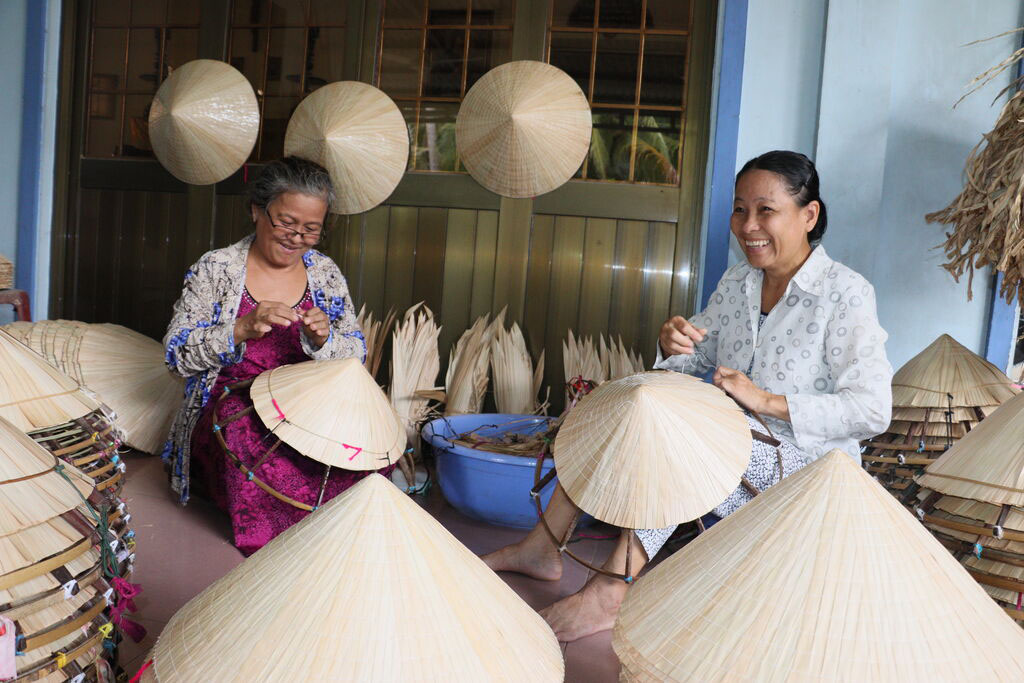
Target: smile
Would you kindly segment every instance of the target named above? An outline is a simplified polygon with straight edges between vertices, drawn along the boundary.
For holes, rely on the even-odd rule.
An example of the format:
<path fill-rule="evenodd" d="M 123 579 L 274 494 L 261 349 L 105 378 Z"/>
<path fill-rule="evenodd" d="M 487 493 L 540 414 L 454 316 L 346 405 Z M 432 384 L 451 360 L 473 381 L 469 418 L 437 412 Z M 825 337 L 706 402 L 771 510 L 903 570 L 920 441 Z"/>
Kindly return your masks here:
<path fill-rule="evenodd" d="M 744 243 L 747 248 L 759 248 L 767 246 L 771 241 L 767 239 L 762 240 L 746 240 Z"/>

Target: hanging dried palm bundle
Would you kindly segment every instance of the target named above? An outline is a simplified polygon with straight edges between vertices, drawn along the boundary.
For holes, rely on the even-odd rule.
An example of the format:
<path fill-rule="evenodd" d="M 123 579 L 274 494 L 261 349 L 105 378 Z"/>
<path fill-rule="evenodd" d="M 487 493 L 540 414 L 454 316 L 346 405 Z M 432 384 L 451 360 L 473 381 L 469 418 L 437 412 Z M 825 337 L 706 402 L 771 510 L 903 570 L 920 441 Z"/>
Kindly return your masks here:
<path fill-rule="evenodd" d="M 499 328 L 491 343 L 491 365 L 494 384 L 495 403 L 499 413 L 516 414 L 532 414 L 540 411 L 543 405 L 538 399 L 539 383 L 543 376 L 543 351 L 535 369 L 523 335 L 517 323 L 513 323 L 511 329 Z"/>
<path fill-rule="evenodd" d="M 391 380 L 389 390 L 389 399 L 405 428 L 409 443 L 417 455 L 420 449 L 419 427 L 429 413 L 429 399 L 422 396 L 419 392 L 433 390 L 440 370 L 438 339 L 441 328 L 436 322 L 431 310 L 421 303 L 409 308 L 392 334 Z"/>
<path fill-rule="evenodd" d="M 496 330 L 488 321 L 489 316 L 480 316 L 460 338 L 451 352 L 445 385 L 446 393 L 445 415 L 477 413 L 481 410 L 488 383 L 488 370 L 491 340 Z M 504 310 L 494 322 L 504 321 Z"/>
<path fill-rule="evenodd" d="M 383 320 L 376 320 L 372 311 L 367 310 L 365 304 L 360 308 L 357 318 L 357 322 L 363 334 L 366 345 L 366 356 L 364 364 L 371 376 L 376 379 L 382 357 L 384 344 L 395 323 L 396 315 L 394 309 L 390 310 Z"/>
<path fill-rule="evenodd" d="M 969 154 L 965 168 L 966 182 L 959 196 L 946 208 L 926 215 L 926 220 L 953 226 L 943 246 L 947 261 L 943 266 L 957 281 L 966 272 L 968 276 L 968 296 L 970 300 L 974 270 L 990 266 L 1004 274 L 999 294 L 1008 301 L 1024 299 L 1024 229 L 1022 225 L 1024 190 L 1024 91 L 1017 91 L 1004 106 L 994 126 Z M 1001 63 L 976 78 L 971 93 L 991 81 L 1024 57 L 1023 47 Z M 997 98 L 1011 88 L 1012 84 L 998 94 Z"/>

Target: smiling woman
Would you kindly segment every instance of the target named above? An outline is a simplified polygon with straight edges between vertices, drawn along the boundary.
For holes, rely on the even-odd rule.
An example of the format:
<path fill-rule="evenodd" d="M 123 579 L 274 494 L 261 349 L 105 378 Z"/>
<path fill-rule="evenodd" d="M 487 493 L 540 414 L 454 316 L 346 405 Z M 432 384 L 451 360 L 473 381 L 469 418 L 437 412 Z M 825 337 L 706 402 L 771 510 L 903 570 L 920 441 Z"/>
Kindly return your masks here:
<path fill-rule="evenodd" d="M 267 493 L 232 465 L 214 437 L 212 397 L 224 396 L 220 407 L 224 414 L 245 413 L 222 434 L 229 450 L 261 481 L 294 500 L 313 505 L 333 497 L 367 474 L 333 469 L 325 479 L 322 466 L 283 445 L 269 452 L 265 443 L 268 431 L 252 412 L 248 390 L 227 390 L 230 385 L 250 380 L 268 369 L 311 359 L 364 358 L 366 349 L 344 277 L 331 259 L 312 248 L 321 240 L 328 211 L 336 195 L 328 172 L 317 164 L 293 156 L 270 163 L 249 187 L 249 213 L 256 232 L 234 245 L 207 253 L 186 273 L 184 288 L 164 340 L 168 367 L 186 378 L 186 397 L 163 453 L 174 489 L 186 503 L 192 481 L 231 516 L 235 545 L 248 555 L 309 513 Z"/>

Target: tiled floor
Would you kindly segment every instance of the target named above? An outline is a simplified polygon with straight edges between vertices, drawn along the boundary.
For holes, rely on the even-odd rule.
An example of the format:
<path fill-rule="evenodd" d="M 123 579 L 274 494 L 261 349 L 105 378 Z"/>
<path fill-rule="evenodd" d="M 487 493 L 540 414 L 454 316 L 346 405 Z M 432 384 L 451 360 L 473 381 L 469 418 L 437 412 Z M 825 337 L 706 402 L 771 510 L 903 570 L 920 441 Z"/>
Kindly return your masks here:
<path fill-rule="evenodd" d="M 244 559 L 230 542 L 230 526 L 225 516 L 203 500 L 193 499 L 184 509 L 177 504 L 168 489 L 159 459 L 151 456 L 128 456 L 128 474 L 125 495 L 137 540 L 137 557 L 133 581 L 143 585 L 143 593 L 135 600 L 140 610 L 133 618 L 147 628 L 147 636 L 140 645 L 126 641 L 122 648 L 121 659 L 123 667 L 132 674 L 139 667 L 169 618 L 187 601 Z M 611 647 L 610 630 L 563 646 L 566 664 L 566 682 L 597 683 L 618 681 L 619 663 Z M 434 494 L 424 506 L 475 553 L 485 553 L 519 539 L 525 532 L 485 524 L 463 516 Z M 566 558 L 563 578 L 558 582 L 544 582 L 513 574 L 503 574 L 502 578 L 532 607 L 539 609 L 581 588 L 588 578 L 588 570 Z M 581 540 L 573 545 L 573 551 L 593 564 L 603 562 L 612 547 L 612 541 Z"/>

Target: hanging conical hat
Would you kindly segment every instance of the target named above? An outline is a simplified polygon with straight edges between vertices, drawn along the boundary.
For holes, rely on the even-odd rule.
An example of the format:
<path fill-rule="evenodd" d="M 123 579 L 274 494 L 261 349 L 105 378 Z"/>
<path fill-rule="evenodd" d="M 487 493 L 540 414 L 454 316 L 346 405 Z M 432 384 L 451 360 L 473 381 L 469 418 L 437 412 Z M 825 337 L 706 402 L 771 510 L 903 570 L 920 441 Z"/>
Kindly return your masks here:
<path fill-rule="evenodd" d="M 612 640 L 626 670 L 624 678 L 668 680 L 905 681 L 1024 680 L 1024 632 L 1014 624 L 927 530 L 848 456 L 837 449 L 763 493 L 641 578 L 624 600 Z"/>
<path fill-rule="evenodd" d="M 946 409 L 950 404 L 947 394 L 952 395 L 952 407 L 964 407 L 998 405 L 1020 392 L 1008 377 L 992 364 L 963 346 L 947 334 L 943 334 L 924 350 L 906 363 L 892 378 L 893 405 L 900 407 L 926 407 Z"/>
<path fill-rule="evenodd" d="M 591 113 L 586 96 L 571 77 L 556 67 L 538 61 L 517 61 L 501 65 L 484 74 L 465 96 L 458 113 L 456 125 L 456 139 L 458 154 L 469 173 L 484 187 L 500 195 L 511 197 L 533 197 L 553 190 L 565 183 L 576 173 L 588 153 L 592 129 Z"/>
<path fill-rule="evenodd" d="M 743 412 L 724 392 L 695 378 L 675 372 L 648 372 L 604 383 L 585 397 L 567 416 L 555 440 L 553 454 L 561 485 L 577 507 L 605 522 L 627 528 L 657 528 L 696 519 L 722 502 L 739 484 L 751 456 L 751 433 Z"/>
<path fill-rule="evenodd" d="M 982 501 L 997 505 L 1008 504 L 1024 507 L 1024 394 L 1018 394 L 1004 404 L 994 413 L 982 421 L 933 463 L 917 479 L 922 486 L 950 495 Z"/>
<path fill-rule="evenodd" d="M 149 133 L 154 153 L 162 165 L 176 177 L 184 182 L 199 185 L 213 184 L 227 178 L 243 165 L 253 149 L 259 129 L 259 107 L 252 87 L 244 75 L 227 63 L 205 58 L 186 63 L 174 71 L 162 84 L 153 100 L 149 116 Z"/>
<path fill-rule="evenodd" d="M 91 493 L 95 483 L 72 465 L 60 461 L 8 421 L 0 418 L 0 537 L 41 523 L 76 507 Z"/>
<path fill-rule="evenodd" d="M 267 427 L 278 437 L 304 455 L 325 464 L 350 470 L 376 470 L 397 462 L 405 447 L 406 437 L 400 420 L 383 392 L 357 358 L 323 361 L 312 361 L 280 367 L 262 373 L 252 384 L 251 395 L 256 412 Z"/>
<path fill-rule="evenodd" d="M 370 85 L 354 80 L 327 84 L 313 92 L 300 103 L 288 124 L 284 146 L 285 154 L 298 156 L 321 164 L 330 172 L 338 200 L 331 210 L 340 214 L 352 214 L 364 212 L 383 202 L 395 189 L 405 172 L 409 156 L 409 136 L 405 121 L 397 106 L 386 94 Z"/>
<path fill-rule="evenodd" d="M 99 408 L 99 404 L 83 393 L 77 384 L 63 373 L 49 365 L 44 359 L 0 329 L 0 417 L 10 421 L 18 428 L 25 431 L 61 424 L 87 414 Z"/>
<path fill-rule="evenodd" d="M 440 524 L 381 475 L 372 474 L 275 539 L 185 605 L 171 618 L 152 651 L 156 679 L 164 683 L 201 680 L 232 681 L 562 681 L 564 673 L 561 651 L 554 635 L 538 614 Z"/>

